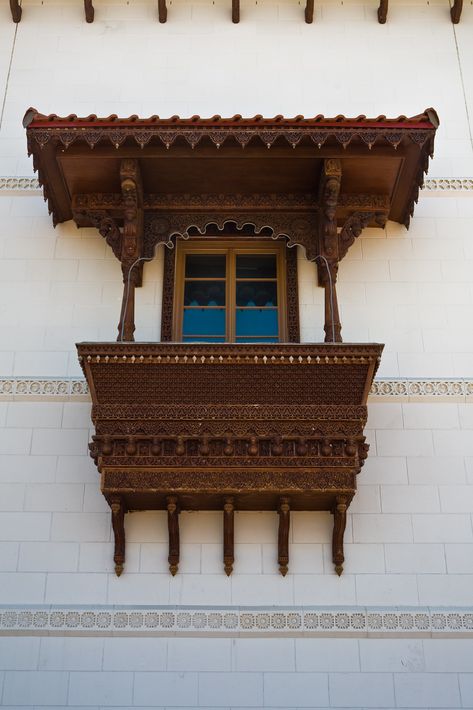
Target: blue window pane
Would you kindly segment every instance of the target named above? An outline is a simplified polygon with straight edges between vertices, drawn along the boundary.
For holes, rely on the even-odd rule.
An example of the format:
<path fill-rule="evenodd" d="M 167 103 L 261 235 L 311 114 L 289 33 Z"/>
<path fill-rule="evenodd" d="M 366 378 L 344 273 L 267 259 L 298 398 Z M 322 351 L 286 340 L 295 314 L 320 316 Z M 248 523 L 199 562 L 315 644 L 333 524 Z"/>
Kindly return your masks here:
<path fill-rule="evenodd" d="M 278 336 L 278 313 L 277 309 L 237 309 L 236 314 L 236 336 Z"/>
<path fill-rule="evenodd" d="M 189 309 L 185 308 L 183 322 L 183 337 L 188 336 L 201 336 L 216 335 L 225 336 L 225 309 L 213 308 L 204 309 L 196 308 Z"/>
<path fill-rule="evenodd" d="M 236 298 L 237 306 L 258 307 L 273 307 L 277 306 L 277 284 L 274 282 L 257 282 L 259 281 L 249 282 L 242 281 L 237 283 L 236 288 Z"/>

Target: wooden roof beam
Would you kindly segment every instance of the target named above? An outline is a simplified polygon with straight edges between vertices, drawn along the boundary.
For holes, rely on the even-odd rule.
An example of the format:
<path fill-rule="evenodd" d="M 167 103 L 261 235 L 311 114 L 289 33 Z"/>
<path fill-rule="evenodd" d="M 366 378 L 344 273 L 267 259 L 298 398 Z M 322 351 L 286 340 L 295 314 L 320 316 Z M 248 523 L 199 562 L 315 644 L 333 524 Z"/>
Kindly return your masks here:
<path fill-rule="evenodd" d="M 452 7 L 450 11 L 452 23 L 457 24 L 459 23 L 461 16 L 463 4 L 463 0 L 454 0 L 453 6 Z"/>
<path fill-rule="evenodd" d="M 309 24 L 313 23 L 314 9 L 314 0 L 307 0 L 306 4 L 305 13 L 305 22 Z"/>
<path fill-rule="evenodd" d="M 232 22 L 235 23 L 239 23 L 240 21 L 240 0 L 232 0 Z"/>
<path fill-rule="evenodd" d="M 84 7 L 86 22 L 91 24 L 94 20 L 94 9 L 92 0 L 84 0 Z"/>
<path fill-rule="evenodd" d="M 378 16 L 378 22 L 381 24 L 385 24 L 387 19 L 388 7 L 388 0 L 380 0 L 380 4 L 377 12 Z"/>
<path fill-rule="evenodd" d="M 159 22 L 164 24 L 167 20 L 167 11 L 166 0 L 158 0 L 158 14 Z"/>
<path fill-rule="evenodd" d="M 22 15 L 22 10 L 19 4 L 19 0 L 10 0 L 10 6 L 12 17 L 13 22 L 18 23 L 20 22 Z"/>

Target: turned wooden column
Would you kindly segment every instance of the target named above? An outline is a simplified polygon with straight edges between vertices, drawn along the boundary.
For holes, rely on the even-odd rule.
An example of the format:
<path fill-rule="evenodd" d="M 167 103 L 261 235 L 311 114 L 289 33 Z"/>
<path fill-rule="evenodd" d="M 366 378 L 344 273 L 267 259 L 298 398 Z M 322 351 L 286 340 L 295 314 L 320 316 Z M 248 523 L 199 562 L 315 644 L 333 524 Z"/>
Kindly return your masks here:
<path fill-rule="evenodd" d="M 171 495 L 166 498 L 168 517 L 169 549 L 168 561 L 169 563 L 169 570 L 173 576 L 177 573 L 179 564 L 180 554 L 179 525 L 179 513 L 178 500 L 177 496 Z"/>
<path fill-rule="evenodd" d="M 341 326 L 336 288 L 336 281 L 338 269 L 338 264 L 329 264 L 325 271 L 325 275 L 323 279 L 324 292 L 324 322 L 325 342 L 342 342 L 341 330 Z M 330 270 L 330 277 L 328 271 L 328 270 Z"/>
<path fill-rule="evenodd" d="M 117 341 L 134 341 L 135 321 L 135 289 L 137 284 L 138 272 L 138 265 L 122 265 L 123 279 L 123 290 L 122 303 L 119 323 L 117 328 L 118 332 Z"/>
<path fill-rule="evenodd" d="M 334 517 L 334 523 L 332 543 L 332 557 L 336 573 L 340 576 L 343 570 L 344 555 L 343 544 L 344 533 L 346 526 L 346 513 L 348 505 L 346 496 L 341 495 L 336 497 L 336 504 L 333 511 Z"/>
<path fill-rule="evenodd" d="M 224 499 L 223 516 L 223 556 L 225 572 L 229 577 L 233 570 L 234 556 L 234 499 L 231 495 Z"/>
<path fill-rule="evenodd" d="M 290 518 L 290 498 L 284 496 L 280 498 L 278 512 L 279 516 L 278 539 L 278 558 L 279 570 L 282 575 L 286 576 L 288 570 L 289 556 L 289 540 Z"/>
<path fill-rule="evenodd" d="M 112 526 L 114 534 L 114 552 L 115 572 L 117 576 L 121 575 L 123 571 L 125 558 L 125 535 L 124 524 L 125 508 L 123 500 L 119 495 L 111 499 L 110 506 L 111 510 Z"/>

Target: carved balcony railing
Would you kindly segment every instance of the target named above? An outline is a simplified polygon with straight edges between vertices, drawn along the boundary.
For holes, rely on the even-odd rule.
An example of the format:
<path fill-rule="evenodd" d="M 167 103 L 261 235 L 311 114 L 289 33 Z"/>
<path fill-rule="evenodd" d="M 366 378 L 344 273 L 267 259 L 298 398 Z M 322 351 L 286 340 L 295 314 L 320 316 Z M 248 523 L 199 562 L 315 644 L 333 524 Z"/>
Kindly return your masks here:
<path fill-rule="evenodd" d="M 366 400 L 384 346 L 376 344 L 261 344 L 249 345 L 220 344 L 120 343 L 79 343 L 78 353 L 93 399 L 92 416 L 96 431 L 89 448 L 101 475 L 101 489 L 111 508 L 115 542 L 115 567 L 118 575 L 122 573 L 125 557 L 125 512 L 132 510 L 167 510 L 169 529 L 169 567 L 174 575 L 179 565 L 179 510 L 222 510 L 223 527 L 223 565 L 229 575 L 234 565 L 233 534 L 234 510 L 273 510 L 279 513 L 278 561 L 281 574 L 287 573 L 290 511 L 330 511 L 334 514 L 333 561 L 338 575 L 343 569 L 343 539 L 347 509 L 356 491 L 356 477 L 369 450 L 363 432 L 367 416 Z"/>

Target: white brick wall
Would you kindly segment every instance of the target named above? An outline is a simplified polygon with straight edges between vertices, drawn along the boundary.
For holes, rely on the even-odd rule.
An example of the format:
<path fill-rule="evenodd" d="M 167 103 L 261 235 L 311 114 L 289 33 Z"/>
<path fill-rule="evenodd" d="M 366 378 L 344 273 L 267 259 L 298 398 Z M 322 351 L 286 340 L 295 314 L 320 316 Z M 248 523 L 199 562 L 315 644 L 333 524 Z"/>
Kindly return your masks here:
<path fill-rule="evenodd" d="M 266 513 L 237 513 L 235 573 L 227 580 L 221 563 L 221 517 L 214 513 L 181 514 L 181 566 L 176 579 L 168 575 L 165 513 L 135 513 L 127 516 L 127 558 L 124 576 L 114 577 L 109 512 L 99 491 L 99 476 L 87 453 L 90 403 L 19 400 L 0 402 L 0 604 L 169 604 L 260 605 L 473 605 L 473 405 L 440 401 L 373 403 L 369 417 L 370 456 L 363 469 L 347 526 L 345 572 L 340 579 L 334 575 L 330 549 L 332 520 L 330 514 L 292 513 L 289 575 L 281 578 L 276 563 L 277 515 Z M 23 0 L 23 20 L 16 28 L 9 18 L 8 2 L 0 5 L 0 106 L 5 104 L 0 129 L 0 175 L 31 174 L 20 118 L 30 104 L 47 113 L 173 115 L 333 114 L 415 114 L 432 103 L 441 117 L 431 176 L 473 176 L 473 99 L 472 6 L 465 4 L 461 25 L 451 27 L 446 0 L 428 4 L 392 4 L 386 26 L 376 24 L 376 4 L 316 2 L 314 25 L 304 24 L 302 5 L 287 1 L 242 2 L 242 23 L 232 26 L 228 1 L 170 4 L 168 24 L 159 25 L 153 0 L 95 0 L 96 22 L 86 26 L 80 0 Z M 5 707 L 327 707 L 473 707 L 473 639 L 300 638 L 158 638 L 0 637 L 0 704 Z M 473 377 L 471 310 L 473 303 L 473 198 L 422 194 L 409 232 L 391 221 L 384 230 L 367 229 L 341 264 L 338 291 L 345 340 L 385 341 L 381 377 Z M 0 196 L 0 376 L 80 376 L 74 343 L 81 340 L 115 339 L 121 299 L 121 276 L 118 262 L 95 230 L 77 230 L 69 223 L 53 229 L 41 196 Z M 163 258 L 159 250 L 154 263 L 145 265 L 143 287 L 137 291 L 137 339 L 159 338 Z M 299 285 L 302 338 L 323 340 L 323 292 L 316 284 L 314 268 L 299 249 Z"/>

